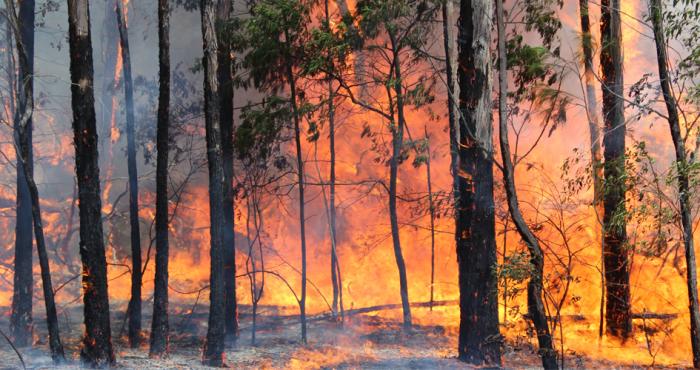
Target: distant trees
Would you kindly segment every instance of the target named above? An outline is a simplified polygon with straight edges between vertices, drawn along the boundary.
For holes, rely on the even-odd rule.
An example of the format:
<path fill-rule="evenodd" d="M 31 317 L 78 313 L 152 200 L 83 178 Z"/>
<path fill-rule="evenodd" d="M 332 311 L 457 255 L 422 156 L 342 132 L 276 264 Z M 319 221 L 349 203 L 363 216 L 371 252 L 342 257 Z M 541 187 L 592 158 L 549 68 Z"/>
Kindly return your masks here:
<path fill-rule="evenodd" d="M 427 58 L 418 51 L 426 45 L 430 28 L 430 22 L 438 9 L 433 4 L 396 0 L 368 0 L 358 2 L 356 11 L 353 15 L 358 27 L 348 26 L 344 38 L 345 46 L 362 55 L 362 64 L 359 59 L 355 61 L 354 70 L 352 74 L 334 72 L 345 96 L 354 104 L 380 117 L 383 124 L 377 132 L 368 124 L 363 135 L 372 138 L 374 149 L 388 157 L 385 161 L 389 167 L 388 204 L 390 227 L 393 250 L 399 276 L 399 283 L 404 329 L 413 326 L 408 286 L 408 276 L 400 234 L 399 203 L 399 172 L 401 164 L 408 158 L 407 147 L 405 136 L 408 132 L 407 114 L 411 107 L 420 107 L 432 102 L 432 79 L 423 73 L 404 69 L 408 66 L 419 64 Z M 382 127 L 388 130 L 392 141 L 386 144 L 381 140 L 376 141 Z M 358 95 L 352 90 L 360 90 Z M 373 92 L 377 97 L 370 97 Z M 345 20 L 350 24 L 353 20 Z"/>
<path fill-rule="evenodd" d="M 76 174 L 79 192 L 80 224 L 80 253 L 83 266 L 82 280 L 83 284 L 85 333 L 81 353 L 81 359 L 92 366 L 99 367 L 112 365 L 115 361 L 111 340 L 109 301 L 107 286 L 107 271 L 102 227 L 97 138 L 94 101 L 93 66 L 89 8 L 88 0 L 68 0 L 69 44 L 72 103 L 76 169 Z"/>
<path fill-rule="evenodd" d="M 156 173 L 156 226 L 156 247 L 153 310 L 149 356 L 153 358 L 158 358 L 167 354 L 169 338 L 168 296 L 169 222 L 168 191 L 168 166 L 170 139 L 169 131 L 170 121 L 170 40 L 169 36 L 170 26 L 170 0 L 158 0 L 158 9 L 159 90 L 156 143 L 157 154 Z"/>
<path fill-rule="evenodd" d="M 294 0 L 261 0 L 253 5 L 251 9 L 252 17 L 242 25 L 242 37 L 237 48 L 250 48 L 243 58 L 242 66 L 248 70 L 254 86 L 266 92 L 274 93 L 283 89 L 289 89 L 288 97 L 273 96 L 268 103 L 284 102 L 284 104 L 267 104 L 266 108 L 272 108 L 275 115 L 284 114 L 291 122 L 295 146 L 296 168 L 296 177 L 298 193 L 301 263 L 301 290 L 298 300 L 300 310 L 301 332 L 301 341 L 307 343 L 306 302 L 307 272 L 307 253 L 306 236 L 304 155 L 302 151 L 302 127 L 303 120 L 313 107 L 303 99 L 303 94 L 298 91 L 297 83 L 304 42 L 309 39 L 307 27 L 310 23 L 310 7 L 306 2 Z M 271 134 L 283 127 L 275 126 L 269 127 Z M 273 123 L 275 119 L 269 120 L 265 122 Z"/>

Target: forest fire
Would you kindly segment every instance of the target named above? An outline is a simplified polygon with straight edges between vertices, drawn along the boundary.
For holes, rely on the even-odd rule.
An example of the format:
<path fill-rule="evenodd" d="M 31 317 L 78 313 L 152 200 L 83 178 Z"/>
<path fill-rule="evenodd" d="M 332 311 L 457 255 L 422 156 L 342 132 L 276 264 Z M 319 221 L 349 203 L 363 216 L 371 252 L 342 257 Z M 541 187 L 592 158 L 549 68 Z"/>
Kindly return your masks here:
<path fill-rule="evenodd" d="M 3 167 L 0 197 L 0 330 L 8 335 L 0 356 L 10 367 L 124 366 L 128 368 L 194 368 L 229 365 L 235 368 L 511 368 L 700 367 L 700 338 L 691 295 L 697 293 L 693 238 L 699 239 L 700 88 L 697 82 L 699 19 L 692 0 L 572 1 L 453 0 L 418 2 L 402 0 L 325 1 L 283 0 L 228 1 L 66 1 L 6 0 L 2 11 L 1 72 L 0 157 Z"/>

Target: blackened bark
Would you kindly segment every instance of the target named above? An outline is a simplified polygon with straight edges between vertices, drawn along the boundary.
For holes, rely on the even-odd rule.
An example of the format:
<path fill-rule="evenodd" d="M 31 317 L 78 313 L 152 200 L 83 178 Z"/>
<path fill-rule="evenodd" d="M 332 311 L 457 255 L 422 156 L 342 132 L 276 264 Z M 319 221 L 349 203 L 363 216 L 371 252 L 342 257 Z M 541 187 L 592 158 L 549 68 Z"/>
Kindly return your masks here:
<path fill-rule="evenodd" d="M 455 236 L 459 268 L 460 306 L 460 322 L 458 351 L 460 360 L 477 365 L 499 366 L 501 362 L 500 339 L 498 316 L 497 280 L 493 270 L 497 263 L 495 235 L 495 223 L 493 187 L 491 88 L 490 52 L 493 4 L 488 0 L 461 0 L 458 37 L 458 51 L 459 104 L 460 118 L 458 128 L 453 134 L 451 147 L 458 152 L 458 167 L 453 175 L 456 177 L 455 209 L 456 223 Z"/>
<path fill-rule="evenodd" d="M 225 292 L 223 240 L 224 218 L 224 180 L 223 157 L 221 142 L 220 104 L 220 94 L 218 80 L 218 44 L 216 28 L 216 5 L 213 0 L 201 0 L 200 4 L 204 59 L 204 94 L 206 135 L 209 178 L 209 192 L 211 249 L 210 253 L 211 265 L 210 288 L 210 307 L 207 336 L 203 357 L 203 364 L 211 366 L 224 366 L 224 360 L 223 356 L 225 333 Z"/>
<path fill-rule="evenodd" d="M 302 343 L 307 344 L 307 338 L 306 299 L 307 275 L 307 256 L 306 243 L 305 220 L 304 164 L 301 142 L 300 122 L 301 118 L 298 111 L 296 83 L 291 62 L 291 58 L 287 55 L 286 66 L 286 71 L 288 82 L 290 86 L 290 97 L 294 126 L 294 131 L 296 150 L 297 170 L 297 174 L 299 194 L 299 213 L 300 233 L 301 255 L 301 292 L 299 302 L 300 309 L 301 337 Z M 290 40 L 287 30 L 285 30 L 285 40 Z"/>
<path fill-rule="evenodd" d="M 17 155 L 17 172 L 16 177 L 17 185 L 16 208 L 15 243 L 13 290 L 12 310 L 10 319 L 12 335 L 16 346 L 21 347 L 31 346 L 33 322 L 32 318 L 33 276 L 32 270 L 33 260 L 32 210 L 30 192 L 25 173 L 31 176 L 33 172 L 33 151 L 31 146 L 33 124 L 31 115 L 26 123 L 24 140 L 28 150 L 25 162 Z M 20 80 L 17 86 L 17 100 L 24 76 L 32 76 L 34 72 L 34 35 L 35 1 L 31 0 L 20 1 L 19 15 L 20 23 L 20 33 L 14 37 L 20 37 L 25 49 L 27 62 L 24 67 L 20 62 L 19 69 Z M 19 137 L 20 125 L 20 119 L 15 119 L 14 125 L 15 135 Z M 25 83 L 27 89 L 33 89 L 33 77 Z M 13 68 L 7 72 L 14 78 L 15 69 L 12 62 L 7 65 Z M 12 39 L 12 35 L 8 33 L 8 51 Z M 15 115 L 21 114 L 20 107 L 16 107 Z"/>
<path fill-rule="evenodd" d="M 233 105 L 234 91 L 232 79 L 233 73 L 230 42 L 226 41 L 226 36 L 222 34 L 219 40 L 219 48 L 218 52 L 219 68 L 218 75 L 220 91 L 220 110 L 224 180 L 224 228 L 223 232 L 225 288 L 226 302 L 226 337 L 234 340 L 238 335 L 238 320 L 236 290 L 236 284 L 234 216 L 234 203 L 233 174 L 234 159 L 233 150 L 234 114 Z M 223 27 L 225 22 L 230 21 L 232 6 L 232 0 L 219 0 L 217 12 L 219 27 Z"/>
<path fill-rule="evenodd" d="M 690 320 L 691 325 L 690 332 L 693 357 L 693 368 L 700 368 L 700 309 L 698 301 L 697 278 L 697 270 L 693 236 L 692 207 L 690 200 L 690 181 L 688 171 L 688 156 L 686 152 L 684 139 L 681 132 L 678 103 L 671 87 L 671 77 L 668 70 L 668 61 L 667 48 L 662 17 L 663 13 L 662 2 L 658 0 L 650 0 L 650 12 L 656 44 L 657 60 L 661 87 L 668 114 L 669 127 L 675 150 L 676 158 L 678 189 L 684 245 L 687 269 L 686 277 L 689 302 Z"/>
<path fill-rule="evenodd" d="M 141 295 L 142 277 L 139 215 L 138 214 L 138 179 L 136 157 L 133 87 L 129 46 L 128 28 L 121 0 L 116 0 L 116 14 L 120 37 L 125 95 L 126 118 L 127 152 L 128 182 L 129 186 L 129 202 L 130 236 L 132 258 L 131 279 L 131 296 L 127 310 L 129 323 L 128 330 L 128 338 L 131 348 L 138 348 L 141 340 L 142 315 L 141 310 L 142 306 Z"/>
<path fill-rule="evenodd" d="M 170 78 L 169 27 L 170 12 L 168 0 L 158 0 L 159 66 L 159 93 L 157 126 L 156 202 L 156 246 L 153 313 L 149 354 L 150 358 L 158 358 L 167 354 L 169 334 L 168 301 L 168 279 L 169 238 L 168 181 L 169 131 Z"/>
<path fill-rule="evenodd" d="M 397 40 L 393 32 L 389 32 L 392 50 L 394 79 L 392 86 L 396 94 L 397 126 L 392 121 L 392 154 L 390 162 L 389 208 L 390 214 L 391 232 L 393 244 L 393 248 L 399 274 L 400 291 L 403 315 L 403 324 L 404 328 L 410 328 L 412 325 L 412 318 L 409 299 L 406 267 L 402 252 L 398 220 L 397 201 L 397 188 L 398 168 L 403 146 L 403 136 L 406 123 L 404 113 L 404 99 L 402 81 L 400 52 Z"/>
<path fill-rule="evenodd" d="M 96 122 L 94 103 L 93 64 L 88 0 L 68 0 L 70 63 L 74 139 L 76 164 L 76 173 L 79 191 L 80 237 L 80 253 L 83 266 L 82 281 L 83 290 L 85 334 L 81 351 L 81 360 L 92 366 L 108 366 L 115 362 L 111 339 L 107 273 L 101 216 L 101 209 Z"/>
<path fill-rule="evenodd" d="M 601 0 L 601 33 L 602 45 L 600 59 L 602 73 L 603 115 L 605 126 L 603 143 L 604 147 L 604 173 L 605 181 L 603 226 L 604 230 L 604 260 L 606 291 L 606 326 L 607 334 L 624 339 L 628 338 L 632 330 L 629 276 L 629 249 L 627 242 L 625 217 L 619 217 L 625 213 L 625 185 L 623 176 L 625 163 L 625 135 L 623 69 L 620 10 L 620 0 Z"/>
<path fill-rule="evenodd" d="M 593 61 L 593 37 L 590 27 L 590 22 L 588 0 L 579 0 L 579 4 L 581 28 L 581 34 L 584 68 L 585 87 L 586 99 L 585 99 L 589 129 L 591 160 L 591 169 L 594 193 L 592 202 L 599 226 L 602 222 L 602 217 L 604 213 L 603 202 L 603 174 L 601 142 L 601 129 L 597 111 L 598 111 L 595 90 L 595 75 Z M 605 284 L 604 267 L 601 271 L 601 294 L 600 313 L 599 336 L 603 335 L 604 306 L 605 302 Z M 601 237 L 601 256 L 604 256 L 603 245 L 603 240 Z"/>
<path fill-rule="evenodd" d="M 527 300 L 528 314 L 532 321 L 536 331 L 542 363 L 545 369 L 557 369 L 558 365 L 556 352 L 553 348 L 553 344 L 543 300 L 543 279 L 544 255 L 538 240 L 529 227 L 520 211 L 515 183 L 514 165 L 512 160 L 508 137 L 507 114 L 507 67 L 505 23 L 503 5 L 503 0 L 497 0 L 497 17 L 499 73 L 499 102 L 498 106 L 499 116 L 499 137 L 502 161 L 503 178 L 509 211 L 518 232 L 527 246 L 530 256 L 530 262 L 532 270 L 527 286 Z"/>
<path fill-rule="evenodd" d="M 31 150 L 32 146 L 30 128 L 34 108 L 33 91 L 33 66 L 28 57 L 33 54 L 33 41 L 31 42 L 32 53 L 28 53 L 24 43 L 29 37 L 33 38 L 33 14 L 25 17 L 24 21 L 32 21 L 27 25 L 18 20 L 13 0 L 5 1 L 9 23 L 15 31 L 16 46 L 19 62 L 20 77 L 17 86 L 17 108 L 14 113 L 15 127 L 15 141 L 18 160 L 24 173 L 24 178 L 30 194 L 31 212 L 34 234 L 37 244 L 37 248 L 40 266 L 46 313 L 47 325 L 49 333 L 49 342 L 52 358 L 55 364 L 62 362 L 65 358 L 59 334 L 57 316 L 48 258 L 41 215 L 38 190 L 31 169 Z M 34 11 L 33 4 L 23 11 Z M 32 32 L 27 31 L 27 27 L 32 27 Z"/>

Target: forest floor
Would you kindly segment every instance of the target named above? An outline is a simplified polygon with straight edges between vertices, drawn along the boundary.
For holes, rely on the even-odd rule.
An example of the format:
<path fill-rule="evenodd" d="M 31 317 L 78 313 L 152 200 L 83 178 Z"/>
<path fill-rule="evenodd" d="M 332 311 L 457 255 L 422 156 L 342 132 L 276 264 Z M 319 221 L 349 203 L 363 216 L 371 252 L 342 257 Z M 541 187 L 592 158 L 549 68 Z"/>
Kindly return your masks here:
<path fill-rule="evenodd" d="M 226 361 L 232 368 L 241 369 L 471 369 L 456 359 L 456 329 L 433 324 L 419 324 L 409 331 L 403 330 L 400 321 L 370 314 L 356 315 L 347 318 L 343 324 L 326 319 L 314 319 L 309 322 L 308 345 L 301 346 L 298 321 L 294 316 L 275 315 L 276 310 L 262 307 L 259 319 L 255 345 L 251 345 L 251 331 L 249 326 L 242 327 L 238 341 L 227 346 Z M 200 306 L 193 315 L 191 308 L 171 317 L 170 358 L 159 360 L 148 359 L 148 340 L 145 336 L 141 348 L 129 349 L 125 337 L 115 335 L 123 330 L 123 314 L 113 316 L 112 330 L 115 336 L 114 342 L 118 368 L 131 369 L 205 369 L 201 364 L 201 350 L 206 331 L 206 308 Z M 70 363 L 58 367 L 62 369 L 79 369 L 78 356 L 82 326 L 80 318 L 82 307 L 75 307 L 62 314 L 61 334 Z M 36 328 L 34 348 L 19 350 L 28 369 L 54 369 L 48 354 L 46 333 L 40 310 L 35 311 Z M 506 342 L 503 359 L 504 368 L 540 368 L 539 358 L 531 345 L 515 344 Z M 627 369 L 648 367 L 624 365 L 583 356 L 569 355 L 566 359 L 566 368 L 607 368 Z M 0 369 L 21 369 L 19 358 L 7 343 L 0 338 Z M 8 328 L 7 315 L 2 315 L 1 328 Z M 428 310 L 423 308 L 414 311 L 414 315 L 426 315 Z M 151 318 L 144 315 L 144 328 L 149 328 Z M 241 321 L 248 326 L 251 318 L 242 315 Z"/>

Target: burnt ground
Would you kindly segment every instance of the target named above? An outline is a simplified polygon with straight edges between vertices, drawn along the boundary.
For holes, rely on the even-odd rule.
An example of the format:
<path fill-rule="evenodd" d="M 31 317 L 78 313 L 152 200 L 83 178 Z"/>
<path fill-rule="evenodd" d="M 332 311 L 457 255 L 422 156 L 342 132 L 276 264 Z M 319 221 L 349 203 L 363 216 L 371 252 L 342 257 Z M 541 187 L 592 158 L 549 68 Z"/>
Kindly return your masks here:
<path fill-rule="evenodd" d="M 371 315 L 357 315 L 347 318 L 344 324 L 317 317 L 309 323 L 309 345 L 301 346 L 298 321 L 295 317 L 280 315 L 277 309 L 263 307 L 259 320 L 255 346 L 251 344 L 250 316 L 241 314 L 242 330 L 236 343 L 229 343 L 226 353 L 227 364 L 237 369 L 471 369 L 467 365 L 456 360 L 456 330 L 438 325 L 418 325 L 406 332 L 399 321 Z M 172 334 L 169 359 L 153 360 L 148 358 L 148 337 L 144 336 L 143 345 L 137 349 L 129 349 L 125 337 L 115 335 L 123 329 L 123 313 L 113 315 L 114 342 L 118 368 L 129 369 L 206 369 L 200 362 L 202 345 L 206 330 L 206 310 L 201 307 L 191 314 L 191 307 L 171 317 Z M 79 369 L 80 365 L 77 359 L 81 332 L 81 306 L 63 312 L 61 334 L 70 361 L 60 369 Z M 44 327 L 41 312 L 34 312 L 37 328 L 35 349 L 20 349 L 28 369 L 55 369 L 50 360 Z M 504 368 L 540 368 L 538 358 L 532 346 L 522 342 L 517 345 L 506 343 L 504 350 Z M 627 366 L 570 354 L 566 359 L 566 368 L 641 368 L 646 366 Z M 18 358 L 7 343 L 0 338 L 0 369 L 22 368 Z M 0 324 L 4 331 L 8 326 L 6 314 Z M 150 316 L 144 315 L 144 328 L 150 326 Z"/>

